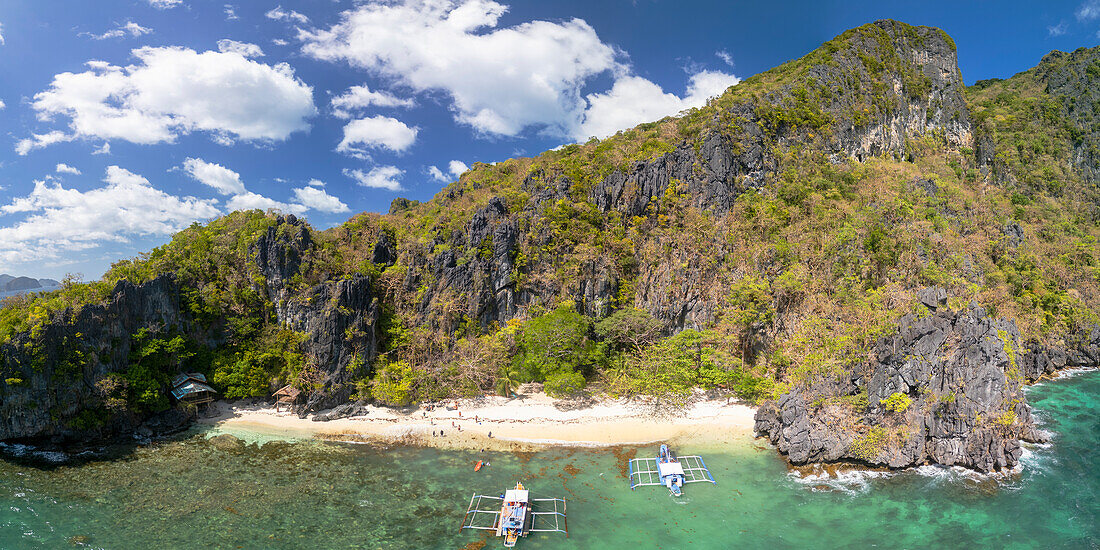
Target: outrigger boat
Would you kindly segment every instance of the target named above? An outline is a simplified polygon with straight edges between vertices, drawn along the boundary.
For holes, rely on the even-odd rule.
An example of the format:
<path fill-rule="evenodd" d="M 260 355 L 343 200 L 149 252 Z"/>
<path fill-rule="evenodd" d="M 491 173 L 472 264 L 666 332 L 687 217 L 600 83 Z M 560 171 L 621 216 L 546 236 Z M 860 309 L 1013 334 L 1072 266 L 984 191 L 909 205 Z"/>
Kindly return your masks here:
<path fill-rule="evenodd" d="M 662 444 L 656 458 L 636 458 L 629 461 L 629 479 L 632 491 L 640 486 L 651 486 L 662 485 L 669 489 L 670 493 L 675 496 L 680 496 L 682 492 L 682 487 L 685 483 L 700 482 L 706 481 L 717 484 L 707 468 L 701 457 L 696 455 L 676 457 L 666 444 Z"/>
<path fill-rule="evenodd" d="M 530 498 L 529 492 L 520 482 L 516 486 L 498 497 L 473 494 L 460 529 L 469 529 L 494 531 L 496 536 L 504 537 L 504 547 L 514 547 L 520 537 L 524 537 L 533 532 L 560 532 L 568 535 L 565 500 L 556 498 L 536 499 Z"/>

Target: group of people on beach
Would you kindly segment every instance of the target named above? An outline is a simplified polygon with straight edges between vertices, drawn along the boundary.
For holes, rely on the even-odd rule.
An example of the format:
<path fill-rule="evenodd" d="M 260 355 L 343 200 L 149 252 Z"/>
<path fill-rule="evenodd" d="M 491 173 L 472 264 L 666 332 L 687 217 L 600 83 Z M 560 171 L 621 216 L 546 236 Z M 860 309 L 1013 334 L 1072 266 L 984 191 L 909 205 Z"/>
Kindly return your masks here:
<path fill-rule="evenodd" d="M 427 413 L 435 409 L 436 405 L 432 404 L 424 405 L 425 410 L 422 414 L 422 418 L 427 418 Z M 462 428 L 461 424 L 453 420 L 451 422 L 452 428 L 456 429 L 458 432 L 462 432 Z M 440 430 L 432 430 L 432 437 L 445 437 L 442 429 Z M 458 403 L 455 401 L 453 408 L 458 414 L 458 418 L 462 420 L 462 412 L 458 410 Z M 477 414 L 473 419 L 476 424 L 480 425 L 482 422 Z M 492 433 L 490 430 L 487 434 L 488 438 L 493 438 Z M 435 425 L 434 420 L 430 419 L 430 424 Z"/>

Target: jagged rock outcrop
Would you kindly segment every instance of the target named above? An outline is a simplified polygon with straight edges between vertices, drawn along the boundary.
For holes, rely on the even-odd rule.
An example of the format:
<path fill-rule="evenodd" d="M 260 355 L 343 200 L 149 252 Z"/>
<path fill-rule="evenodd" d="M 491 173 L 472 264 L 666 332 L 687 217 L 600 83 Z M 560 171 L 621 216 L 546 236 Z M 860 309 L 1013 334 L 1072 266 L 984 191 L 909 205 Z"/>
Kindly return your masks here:
<path fill-rule="evenodd" d="M 900 468 L 930 463 L 963 466 L 987 472 L 1016 466 L 1021 453 L 1020 441 L 1040 441 L 1043 437 L 1036 429 L 1022 388 L 1025 382 L 1025 367 L 1031 359 L 1024 352 L 1014 322 L 989 317 L 984 309 L 973 305 L 959 312 L 947 309 L 943 289 L 928 289 L 919 298 L 933 312 L 925 316 L 909 315 L 901 319 L 897 333 L 880 341 L 875 351 L 876 360 L 850 375 L 813 387 L 797 387 L 776 401 L 764 404 L 757 413 L 755 431 L 769 440 L 794 463 L 849 460 Z"/>
<path fill-rule="evenodd" d="M 1100 88 L 1095 84 L 1100 77 L 1100 47 L 1081 48 L 1069 53 L 1055 50 L 1045 56 L 1034 70 L 1040 81 L 1046 83 L 1046 91 L 1062 104 L 1066 116 L 1076 128 L 1071 161 L 1086 181 L 1094 183 L 1100 182 L 1100 131 L 1095 123 L 1100 119 Z"/>
<path fill-rule="evenodd" d="M 516 267 L 513 260 L 519 248 L 538 249 L 551 246 L 550 235 L 517 226 L 517 219 L 538 217 L 560 201 L 585 200 L 609 215 L 617 212 L 623 219 L 662 215 L 662 199 L 671 190 L 684 197 L 678 208 L 690 205 L 716 217 L 729 213 L 742 193 L 776 182 L 782 150 L 804 147 L 819 150 L 834 162 L 883 155 L 904 158 L 912 153 L 912 140 L 930 135 L 954 148 L 975 146 L 953 41 L 941 30 L 884 20 L 846 32 L 788 68 L 795 75 L 767 73 L 779 84 L 760 96 L 743 96 L 722 105 L 698 138 L 673 144 L 667 153 L 612 170 L 590 182 L 574 181 L 569 175 L 535 170 L 526 175 L 521 189 L 530 195 L 522 211 L 512 211 L 500 196 L 477 210 L 464 230 L 439 236 L 411 262 L 405 289 L 421 289 L 418 308 L 422 321 L 453 331 L 464 316 L 478 320 L 482 327 L 502 326 L 534 305 L 546 305 L 571 296 L 581 312 L 598 318 L 608 313 L 624 284 L 635 285 L 635 303 L 666 323 L 672 331 L 702 327 L 716 318 L 723 297 L 708 291 L 718 270 L 702 267 L 690 257 L 677 257 L 673 248 L 666 263 L 633 272 L 613 263 L 612 257 L 597 257 L 575 270 L 566 282 L 555 281 L 546 265 Z M 465 190 L 461 181 L 439 195 L 444 203 L 460 198 Z M 412 203 L 395 201 L 390 212 L 403 212 Z M 484 252 L 473 255 L 461 252 L 484 245 Z M 525 281 L 521 287 L 514 284 L 517 275 Z"/>
<path fill-rule="evenodd" d="M 307 377 L 311 386 L 304 403 L 296 408 L 302 414 L 346 403 L 355 390 L 352 380 L 366 377 L 379 348 L 374 328 L 381 311 L 369 277 L 357 276 L 347 279 L 321 282 L 302 292 L 294 286 L 304 284 L 302 276 L 302 262 L 312 248 L 316 246 L 305 223 L 293 216 L 280 217 L 257 241 L 253 248 L 253 257 L 264 279 L 264 291 L 270 302 L 274 304 L 278 321 L 288 328 L 306 334 L 300 349 L 306 358 Z M 373 259 L 379 264 L 392 263 L 395 252 L 391 237 L 383 233 L 373 249 Z"/>
<path fill-rule="evenodd" d="M 129 414 L 113 415 L 103 424 L 85 422 L 81 416 L 85 411 L 100 410 L 104 397 L 95 385 L 109 373 L 124 371 L 128 367 L 132 335 L 144 328 L 159 330 L 183 329 L 188 323 L 180 308 L 179 289 L 173 276 L 165 275 L 138 286 L 122 280 L 115 287 L 107 304 L 85 306 L 78 311 L 67 310 L 42 326 L 42 334 L 22 333 L 0 347 L 0 364 L 5 365 L 7 381 L 0 389 L 0 440 L 34 438 L 59 442 L 88 440 L 132 431 L 147 419 Z M 159 418 L 149 426 L 149 433 L 171 431 L 177 427 L 171 419 Z"/>

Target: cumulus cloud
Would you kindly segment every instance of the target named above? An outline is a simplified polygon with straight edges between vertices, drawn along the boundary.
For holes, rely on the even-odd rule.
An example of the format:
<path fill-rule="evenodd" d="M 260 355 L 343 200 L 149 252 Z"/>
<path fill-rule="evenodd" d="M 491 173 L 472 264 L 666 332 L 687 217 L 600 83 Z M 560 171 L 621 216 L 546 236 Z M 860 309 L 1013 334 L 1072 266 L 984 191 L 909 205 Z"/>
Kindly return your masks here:
<path fill-rule="evenodd" d="M 449 164 L 449 170 L 452 176 L 456 178 L 460 176 L 463 173 L 469 170 L 469 168 L 464 162 L 457 160 L 452 160 Z"/>
<path fill-rule="evenodd" d="M 434 165 L 428 167 L 427 172 L 432 179 L 438 182 L 444 183 L 458 178 L 463 173 L 470 169 L 464 162 L 457 160 L 451 160 L 448 166 L 448 173 L 445 174 L 441 169 Z"/>
<path fill-rule="evenodd" d="M 0 101 L 0 110 L 4 109 L 6 106 L 6 105 L 1 99 Z"/>
<path fill-rule="evenodd" d="M 171 235 L 196 221 L 211 218 L 220 214 L 212 200 L 173 196 L 152 187 L 146 178 L 117 166 L 108 166 L 103 181 L 106 185 L 85 192 L 65 188 L 50 177 L 35 182 L 34 190 L 28 196 L 15 198 L 10 204 L 0 206 L 0 224 L 7 215 L 25 215 L 21 221 L 0 226 L 0 263 L 9 264 L 59 257 L 68 252 L 93 248 L 107 242 L 127 243 L 134 237 Z"/>
<path fill-rule="evenodd" d="M 57 163 L 55 170 L 58 174 L 64 173 L 76 175 L 81 175 L 81 171 L 73 166 L 68 165 L 64 163 Z"/>
<path fill-rule="evenodd" d="M 337 198 L 316 187 L 324 187 L 323 181 L 311 180 L 307 187 L 292 190 L 295 197 L 295 202 L 282 202 L 247 190 L 239 173 L 219 164 L 211 163 L 198 158 L 187 158 L 182 165 L 182 170 L 196 180 L 214 189 L 222 195 L 232 195 L 226 202 L 226 207 L 229 211 L 257 209 L 264 210 L 278 210 L 285 213 L 302 214 L 309 210 L 331 213 L 347 212 L 349 207 Z"/>
<path fill-rule="evenodd" d="M 402 152 L 409 148 L 415 141 L 418 132 L 417 128 L 411 128 L 396 119 L 379 115 L 374 117 L 352 121 L 344 127 L 344 137 L 337 147 L 336 151 L 360 157 L 364 156 L 366 148 L 385 148 L 395 152 Z"/>
<path fill-rule="evenodd" d="M 427 168 L 427 172 L 430 177 L 435 181 L 443 183 L 448 182 L 449 180 L 448 176 L 441 170 L 436 166 L 432 165 Z"/>
<path fill-rule="evenodd" d="M 236 12 L 236 7 L 231 4 L 225 4 L 223 7 L 224 12 L 227 21 L 232 21 L 240 19 Z"/>
<path fill-rule="evenodd" d="M 245 193 L 245 187 L 238 173 L 219 164 L 210 163 L 198 158 L 188 158 L 183 162 L 182 169 L 196 181 L 213 188 L 223 195 Z"/>
<path fill-rule="evenodd" d="M 257 45 L 249 43 L 241 42 L 230 39 L 222 39 L 217 42 L 219 51 L 223 53 L 235 53 L 247 58 L 256 57 L 261 57 L 265 55 L 261 48 Z"/>
<path fill-rule="evenodd" d="M 20 155 L 25 155 L 33 149 L 42 148 L 57 143 L 72 141 L 76 137 L 60 131 L 52 131 L 44 134 L 34 134 L 29 138 L 25 138 L 18 141 L 14 150 Z"/>
<path fill-rule="evenodd" d="M 312 180 L 310 185 L 302 188 L 295 188 L 293 191 L 296 201 L 300 204 L 306 207 L 317 211 L 329 213 L 341 213 L 350 211 L 348 206 L 337 198 L 329 194 L 321 188 L 324 184 L 316 180 Z"/>
<path fill-rule="evenodd" d="M 182 5 L 182 0 L 147 0 L 147 3 L 151 6 L 157 9 L 164 10 L 174 8 Z"/>
<path fill-rule="evenodd" d="M 5 41 L 3 35 L 3 25 L 4 24 L 0 23 L 0 45 L 4 45 Z"/>
<path fill-rule="evenodd" d="M 294 131 L 309 129 L 306 120 L 317 112 L 312 99 L 312 88 L 295 77 L 293 69 L 285 63 L 270 66 L 249 59 L 237 52 L 199 52 L 181 47 L 145 47 L 131 51 L 140 64 L 120 67 L 101 61 L 88 61 L 88 71 L 77 73 L 66 72 L 56 75 L 48 89 L 35 95 L 32 105 L 43 122 L 62 116 L 69 120 L 69 133 L 54 131 L 19 141 L 16 149 L 19 154 L 53 143 L 81 138 L 120 139 L 141 144 L 174 142 L 178 136 L 197 131 L 209 132 L 220 144 L 238 140 L 284 140 Z"/>
<path fill-rule="evenodd" d="M 352 118 L 352 111 L 372 106 L 383 107 L 411 107 L 416 104 L 411 98 L 401 98 L 384 91 L 372 91 L 366 86 L 352 86 L 344 94 L 334 97 L 331 101 L 334 116 L 341 118 Z"/>
<path fill-rule="evenodd" d="M 265 16 L 269 19 L 301 24 L 305 24 L 309 22 L 309 18 L 302 14 L 292 10 L 285 10 L 280 6 L 266 12 Z"/>
<path fill-rule="evenodd" d="M 130 21 L 126 23 L 118 25 L 113 29 L 98 35 L 91 33 L 81 33 L 82 36 L 87 36 L 96 40 L 101 40 L 124 37 L 128 35 L 131 37 L 137 37 L 154 32 L 151 28 L 143 27 L 135 22 Z"/>
<path fill-rule="evenodd" d="M 303 214 L 307 209 L 305 206 L 297 204 L 290 204 L 282 202 L 251 192 L 247 192 L 234 196 L 226 202 L 226 206 L 229 211 L 248 210 L 258 209 L 261 210 L 276 210 L 290 214 Z"/>
<path fill-rule="evenodd" d="M 318 59 L 350 64 L 387 78 L 414 91 L 441 91 L 450 97 L 456 120 L 487 134 L 514 136 L 529 127 L 540 127 L 553 134 L 569 135 L 585 106 L 580 90 L 591 77 L 610 70 L 622 70 L 613 48 L 601 41 L 592 27 L 579 18 L 561 22 L 533 21 L 499 29 L 498 21 L 508 8 L 491 0 L 406 0 L 399 2 L 362 4 L 342 14 L 341 21 L 327 30 L 299 30 L 304 53 Z"/>
<path fill-rule="evenodd" d="M 360 185 L 366 187 L 387 189 L 393 191 L 403 190 L 399 179 L 405 172 L 394 166 L 380 166 L 372 169 L 368 172 L 356 169 L 354 170 L 344 169 L 343 173 Z"/>
<path fill-rule="evenodd" d="M 686 93 L 683 98 L 663 91 L 658 85 L 642 77 L 634 76 L 619 78 L 608 92 L 587 95 L 589 107 L 585 114 L 583 123 L 579 125 L 573 137 L 579 140 L 592 136 L 605 137 L 644 122 L 658 120 L 687 109 L 704 105 L 709 98 L 719 95 L 729 87 L 739 82 L 739 78 L 730 74 L 714 71 L 700 71 L 691 77 Z"/>

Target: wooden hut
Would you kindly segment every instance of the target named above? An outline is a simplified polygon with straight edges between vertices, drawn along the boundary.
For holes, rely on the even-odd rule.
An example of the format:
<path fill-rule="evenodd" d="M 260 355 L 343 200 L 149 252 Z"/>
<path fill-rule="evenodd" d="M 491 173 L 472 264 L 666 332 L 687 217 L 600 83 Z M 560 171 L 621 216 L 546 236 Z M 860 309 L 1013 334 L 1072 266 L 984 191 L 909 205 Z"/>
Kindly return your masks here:
<path fill-rule="evenodd" d="M 171 393 L 177 402 L 194 405 L 199 405 L 208 403 L 213 401 L 216 391 L 208 385 L 205 376 L 201 373 L 182 373 L 173 379 Z"/>
<path fill-rule="evenodd" d="M 295 403 L 300 395 L 300 390 L 290 385 L 286 385 L 275 392 L 272 396 L 276 398 L 276 411 L 279 411 L 280 406 L 285 405 L 289 408 Z"/>

